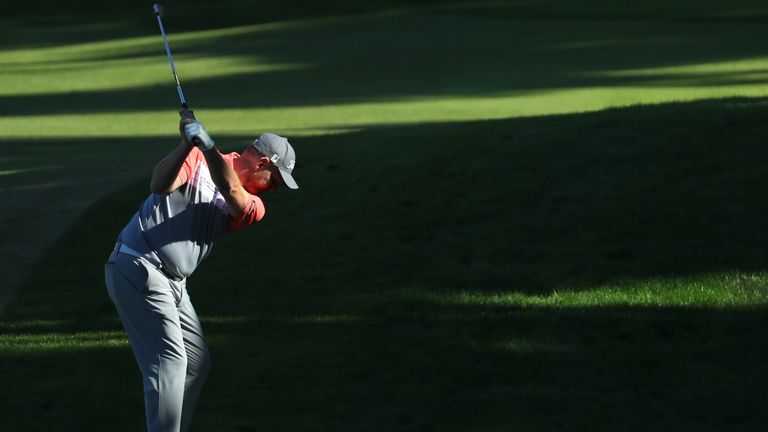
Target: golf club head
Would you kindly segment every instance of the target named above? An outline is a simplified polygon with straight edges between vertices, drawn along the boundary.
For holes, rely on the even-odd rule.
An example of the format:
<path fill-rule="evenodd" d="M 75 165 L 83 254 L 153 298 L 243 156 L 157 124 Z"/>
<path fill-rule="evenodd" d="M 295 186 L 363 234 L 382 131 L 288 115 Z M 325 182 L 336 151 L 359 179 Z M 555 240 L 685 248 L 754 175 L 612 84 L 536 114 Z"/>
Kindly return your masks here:
<path fill-rule="evenodd" d="M 163 12 L 163 8 L 159 3 L 155 3 L 153 6 L 154 12 L 155 10 L 156 15 L 162 18 L 164 14 Z"/>

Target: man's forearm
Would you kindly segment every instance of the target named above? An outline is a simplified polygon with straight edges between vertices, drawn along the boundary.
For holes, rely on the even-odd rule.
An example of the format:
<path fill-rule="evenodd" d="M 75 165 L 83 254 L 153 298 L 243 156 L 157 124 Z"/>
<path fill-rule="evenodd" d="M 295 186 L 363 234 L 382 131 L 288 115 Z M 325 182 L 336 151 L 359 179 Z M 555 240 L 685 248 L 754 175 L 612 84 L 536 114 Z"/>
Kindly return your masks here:
<path fill-rule="evenodd" d="M 203 152 L 205 158 L 210 172 L 211 178 L 221 194 L 222 194 L 230 209 L 230 213 L 234 215 L 242 214 L 248 202 L 248 196 L 235 172 L 224 160 L 217 150 L 213 149 Z"/>
<path fill-rule="evenodd" d="M 156 166 L 153 172 L 151 181 L 150 188 L 153 193 L 170 193 L 174 188 L 174 183 L 177 178 L 184 161 L 193 147 L 183 140 L 176 149 L 160 161 Z"/>

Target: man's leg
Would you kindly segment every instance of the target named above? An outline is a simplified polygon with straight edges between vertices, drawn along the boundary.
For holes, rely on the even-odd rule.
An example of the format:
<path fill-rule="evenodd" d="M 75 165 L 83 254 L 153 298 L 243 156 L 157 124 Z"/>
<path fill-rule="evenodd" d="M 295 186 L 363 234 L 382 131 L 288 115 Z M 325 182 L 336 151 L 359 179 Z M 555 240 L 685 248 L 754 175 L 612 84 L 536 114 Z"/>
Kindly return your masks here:
<path fill-rule="evenodd" d="M 183 398 L 187 363 L 187 359 L 176 301 L 170 282 L 162 273 L 142 261 L 119 253 L 112 265 L 108 264 L 106 274 L 108 291 L 116 307 L 129 338 L 136 359 L 143 376 L 144 391 L 147 427 L 149 432 L 174 432 L 180 430 Z"/>
<path fill-rule="evenodd" d="M 181 283 L 181 299 L 178 309 L 184 343 L 187 355 L 187 366 L 181 425 L 181 432 L 187 432 L 195 407 L 209 370 L 211 366 L 210 355 L 203 334 L 200 322 L 188 295 L 185 285 Z"/>

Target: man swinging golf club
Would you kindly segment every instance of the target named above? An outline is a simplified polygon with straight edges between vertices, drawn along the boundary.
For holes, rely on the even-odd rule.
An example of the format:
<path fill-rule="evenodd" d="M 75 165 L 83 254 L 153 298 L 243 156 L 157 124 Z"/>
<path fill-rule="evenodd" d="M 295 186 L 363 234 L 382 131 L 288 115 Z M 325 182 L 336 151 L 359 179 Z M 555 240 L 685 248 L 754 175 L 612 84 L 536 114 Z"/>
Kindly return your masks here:
<path fill-rule="evenodd" d="M 176 149 L 159 162 L 153 171 L 150 185 L 151 193 L 121 232 L 105 267 L 106 287 L 126 331 L 143 378 L 147 429 L 151 432 L 178 432 L 187 430 L 197 401 L 211 364 L 210 356 L 199 321 L 186 289 L 186 280 L 210 252 L 215 242 L 226 233 L 238 230 L 262 219 L 265 214 L 265 206 L 259 195 L 280 185 L 299 189 L 292 176 L 296 154 L 286 138 L 265 132 L 241 153 L 220 154 L 214 141 L 188 108 L 177 76 L 162 23 L 159 5 L 153 5 L 174 76 L 182 108 L 179 128 L 183 139 Z"/>
<path fill-rule="evenodd" d="M 265 132 L 241 153 L 221 154 L 215 147 L 214 142 L 190 110 L 183 110 L 180 125 L 184 139 L 176 149 L 158 163 L 152 174 L 151 193 L 121 232 L 105 269 L 107 289 L 122 321 L 143 377 L 147 430 L 154 432 L 186 431 L 210 365 L 210 357 L 201 326 L 186 289 L 186 279 L 210 252 L 213 245 L 222 235 L 257 222 L 264 217 L 265 208 L 259 194 L 281 185 L 297 190 L 292 174 L 296 155 L 286 138 Z"/>

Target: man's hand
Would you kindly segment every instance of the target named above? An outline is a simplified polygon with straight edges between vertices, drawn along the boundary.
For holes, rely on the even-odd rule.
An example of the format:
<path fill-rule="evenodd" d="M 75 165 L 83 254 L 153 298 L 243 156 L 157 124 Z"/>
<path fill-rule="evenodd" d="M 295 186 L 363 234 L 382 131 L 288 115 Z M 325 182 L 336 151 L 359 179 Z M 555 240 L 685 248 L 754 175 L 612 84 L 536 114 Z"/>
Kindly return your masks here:
<path fill-rule="evenodd" d="M 179 111 L 181 117 L 180 121 L 179 126 L 180 133 L 183 139 L 187 144 L 191 146 L 196 145 L 189 141 L 185 133 L 184 128 L 187 125 L 192 123 L 196 121 L 196 119 L 193 111 L 185 108 Z"/>
<path fill-rule="evenodd" d="M 195 143 L 203 152 L 205 152 L 215 147 L 215 141 L 209 135 L 201 123 L 195 120 L 184 126 L 184 131 L 187 142 Z"/>

